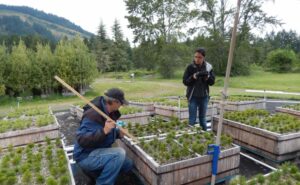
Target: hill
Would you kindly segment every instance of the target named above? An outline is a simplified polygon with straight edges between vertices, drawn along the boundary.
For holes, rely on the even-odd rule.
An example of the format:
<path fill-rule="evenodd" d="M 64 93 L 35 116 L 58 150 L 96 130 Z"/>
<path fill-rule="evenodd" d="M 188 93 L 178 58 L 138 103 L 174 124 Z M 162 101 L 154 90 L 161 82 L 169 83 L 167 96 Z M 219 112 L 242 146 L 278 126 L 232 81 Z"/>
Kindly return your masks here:
<path fill-rule="evenodd" d="M 0 4 L 0 35 L 39 35 L 48 39 L 53 40 L 58 40 L 63 37 L 73 37 L 77 34 L 88 38 L 92 36 L 93 34 L 83 29 L 79 26 L 75 24 L 64 18 L 28 7 L 22 6 L 9 6 Z"/>

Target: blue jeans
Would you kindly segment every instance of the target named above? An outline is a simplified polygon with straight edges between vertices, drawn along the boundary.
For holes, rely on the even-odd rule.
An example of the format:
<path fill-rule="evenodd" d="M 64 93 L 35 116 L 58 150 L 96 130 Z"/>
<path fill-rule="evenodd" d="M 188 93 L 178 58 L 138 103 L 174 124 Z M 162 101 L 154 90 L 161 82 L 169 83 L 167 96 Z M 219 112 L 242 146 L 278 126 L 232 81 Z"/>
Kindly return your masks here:
<path fill-rule="evenodd" d="M 90 153 L 88 157 L 79 162 L 78 163 L 79 166 L 85 171 L 91 174 L 96 177 L 96 184 L 99 185 L 113 185 L 119 174 L 119 172 L 126 172 L 130 171 L 133 167 L 133 161 L 126 157 L 125 149 L 117 147 L 115 148 L 100 148 L 95 150 Z"/>
<path fill-rule="evenodd" d="M 189 101 L 188 108 L 189 106 L 189 123 L 190 125 L 194 125 L 196 123 L 197 113 L 197 108 L 198 110 L 199 122 L 201 126 L 205 132 L 207 129 L 206 120 L 207 104 L 208 106 L 209 97 L 207 96 L 199 98 L 197 97 L 192 97 Z"/>

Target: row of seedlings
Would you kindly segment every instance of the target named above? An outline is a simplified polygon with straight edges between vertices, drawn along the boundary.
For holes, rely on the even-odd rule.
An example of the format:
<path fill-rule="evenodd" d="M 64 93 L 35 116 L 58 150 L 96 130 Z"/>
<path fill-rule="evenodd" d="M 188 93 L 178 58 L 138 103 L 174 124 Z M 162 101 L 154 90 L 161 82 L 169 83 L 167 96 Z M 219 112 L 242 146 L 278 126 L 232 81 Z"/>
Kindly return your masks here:
<path fill-rule="evenodd" d="M 265 105 L 265 101 L 261 99 L 255 97 L 243 96 L 229 96 L 226 101 L 226 104 L 224 108 L 225 111 L 241 111 L 249 109 L 264 109 Z M 219 97 L 212 97 L 210 101 L 218 107 L 218 112 L 220 109 L 220 101 L 221 101 Z"/>
<path fill-rule="evenodd" d="M 64 150 L 62 148 L 60 139 L 52 140 L 46 137 L 45 142 L 35 144 L 31 143 L 26 146 L 14 147 L 11 145 L 5 149 L 0 149 L 0 184 L 12 185 L 17 184 L 32 185 L 30 184 L 39 185 L 74 185 L 70 171 Z"/>
<path fill-rule="evenodd" d="M 300 118 L 300 104 L 295 104 L 293 105 L 286 105 L 282 107 L 276 107 L 276 111 L 290 114 L 296 116 Z"/>
<path fill-rule="evenodd" d="M 8 147 L 11 143 L 13 146 L 17 146 L 34 142 L 43 141 L 47 137 L 51 138 L 55 138 L 59 137 L 59 127 L 56 119 L 53 115 L 49 108 L 43 107 L 38 107 L 34 108 L 22 108 L 14 109 L 10 111 L 0 119 L 0 144 L 3 148 Z"/>
<path fill-rule="evenodd" d="M 230 135 L 233 139 L 235 143 L 250 151 L 262 156 L 276 163 L 280 163 L 287 160 L 296 158 L 300 150 L 300 119 L 294 116 L 287 114 L 281 113 L 271 114 L 265 110 L 256 110 L 250 109 L 244 111 L 226 112 L 224 115 L 223 125 L 223 129 L 222 133 Z M 219 118 L 215 116 L 213 120 L 213 131 L 217 132 L 217 126 Z"/>
<path fill-rule="evenodd" d="M 211 167 L 212 157 L 206 154 L 208 145 L 214 143 L 214 137 L 212 133 L 208 132 L 202 132 L 200 127 L 192 127 L 187 124 L 187 122 L 181 122 L 175 118 L 169 122 L 165 122 L 161 119 L 157 118 L 145 125 L 135 124 L 128 124 L 126 127 L 131 134 L 138 138 L 139 143 L 135 143 L 126 137 L 118 142 L 118 145 L 124 148 L 128 156 L 133 159 L 136 167 L 147 183 L 153 185 L 172 184 L 176 185 L 183 184 L 204 184 L 210 182 L 211 174 Z M 217 180 L 220 180 L 238 173 L 238 170 L 240 158 L 239 154 L 240 148 L 231 144 L 230 138 L 223 136 L 223 141 L 219 160 Z"/>

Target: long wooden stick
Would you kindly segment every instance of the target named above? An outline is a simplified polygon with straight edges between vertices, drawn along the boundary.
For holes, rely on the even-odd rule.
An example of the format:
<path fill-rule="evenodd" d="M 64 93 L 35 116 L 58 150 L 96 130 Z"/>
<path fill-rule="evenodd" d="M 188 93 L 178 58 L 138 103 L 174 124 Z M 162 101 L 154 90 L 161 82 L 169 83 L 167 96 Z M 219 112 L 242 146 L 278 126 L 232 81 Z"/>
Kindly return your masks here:
<path fill-rule="evenodd" d="M 79 97 L 81 99 L 95 110 L 95 111 L 108 120 L 110 120 L 115 124 L 117 123 L 108 116 L 92 103 L 87 99 L 79 93 L 73 88 L 60 78 L 58 76 L 54 76 L 54 78 L 58 81 L 64 86 Z M 134 142 L 138 143 L 138 142 L 137 138 L 136 138 L 129 133 L 128 132 L 128 131 L 122 128 L 117 126 L 127 137 L 131 138 Z"/>
<path fill-rule="evenodd" d="M 239 13 L 241 4 L 241 0 L 237 0 L 237 9 L 235 15 L 234 23 L 232 33 L 230 47 L 228 59 L 227 64 L 226 73 L 224 83 L 224 87 L 222 93 L 222 98 L 220 104 L 220 112 L 218 124 L 216 141 L 216 145 L 220 146 L 221 140 L 220 142 L 221 137 L 223 120 L 224 109 L 226 102 L 228 86 L 229 86 L 229 81 L 232 63 L 234 50 L 235 48 L 236 40 L 236 36 L 237 28 L 239 17 Z M 216 175 L 212 175 L 211 181 L 211 185 L 214 185 L 216 180 Z"/>

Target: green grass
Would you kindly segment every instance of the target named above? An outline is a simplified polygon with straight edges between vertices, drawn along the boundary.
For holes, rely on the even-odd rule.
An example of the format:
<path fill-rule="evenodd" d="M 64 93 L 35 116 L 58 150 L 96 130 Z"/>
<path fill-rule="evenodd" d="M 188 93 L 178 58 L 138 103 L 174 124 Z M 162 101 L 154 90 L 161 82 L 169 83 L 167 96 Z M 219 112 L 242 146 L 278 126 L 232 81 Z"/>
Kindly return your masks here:
<path fill-rule="evenodd" d="M 230 80 L 230 86 L 236 88 L 252 89 L 269 90 L 285 91 L 290 92 L 300 92 L 300 74 L 298 73 L 282 74 L 267 72 L 257 71 L 250 75 L 252 76 L 232 77 Z"/>
<path fill-rule="evenodd" d="M 244 76 L 230 77 L 229 86 L 230 88 L 247 89 L 272 90 L 277 91 L 297 92 L 300 92 L 300 73 L 279 73 L 267 72 L 263 71 L 260 67 L 254 66 L 250 66 L 251 70 L 251 75 L 249 76 Z M 215 86 L 223 87 L 224 83 L 224 76 L 217 76 L 216 78 L 216 82 Z M 181 81 L 182 79 L 183 71 L 184 69 L 175 72 L 175 76 L 176 80 Z"/>
<path fill-rule="evenodd" d="M 179 70 L 177 73 L 177 78 L 171 79 L 151 78 L 144 78 L 142 77 L 132 80 L 124 78 L 122 79 L 106 78 L 112 74 L 106 75 L 102 75 L 91 84 L 92 90 L 85 95 L 88 99 L 92 99 L 97 96 L 103 94 L 105 90 L 114 87 L 121 88 L 125 93 L 126 99 L 149 98 L 167 96 L 184 96 L 186 87 L 182 83 L 180 72 Z M 249 93 L 245 92 L 245 89 L 276 90 L 291 92 L 300 92 L 300 74 L 293 73 L 289 74 L 279 74 L 260 71 L 262 70 L 257 70 L 249 76 L 232 77 L 230 80 L 228 95 L 242 95 L 263 97 L 263 93 Z M 63 97 L 58 95 L 54 95 L 46 99 L 36 98 L 32 100 L 23 100 L 20 105 L 23 107 L 27 107 L 45 105 L 69 104 L 81 102 L 81 100 L 75 96 L 71 97 Z M 0 97 L 0 114 L 8 110 L 17 106 L 17 102 L 15 98 Z M 211 87 L 210 94 L 213 96 L 219 96 L 223 88 L 223 83 L 224 77 L 217 77 L 216 84 Z M 300 100 L 300 96 L 292 95 L 267 94 L 267 98 L 293 99 Z"/>

